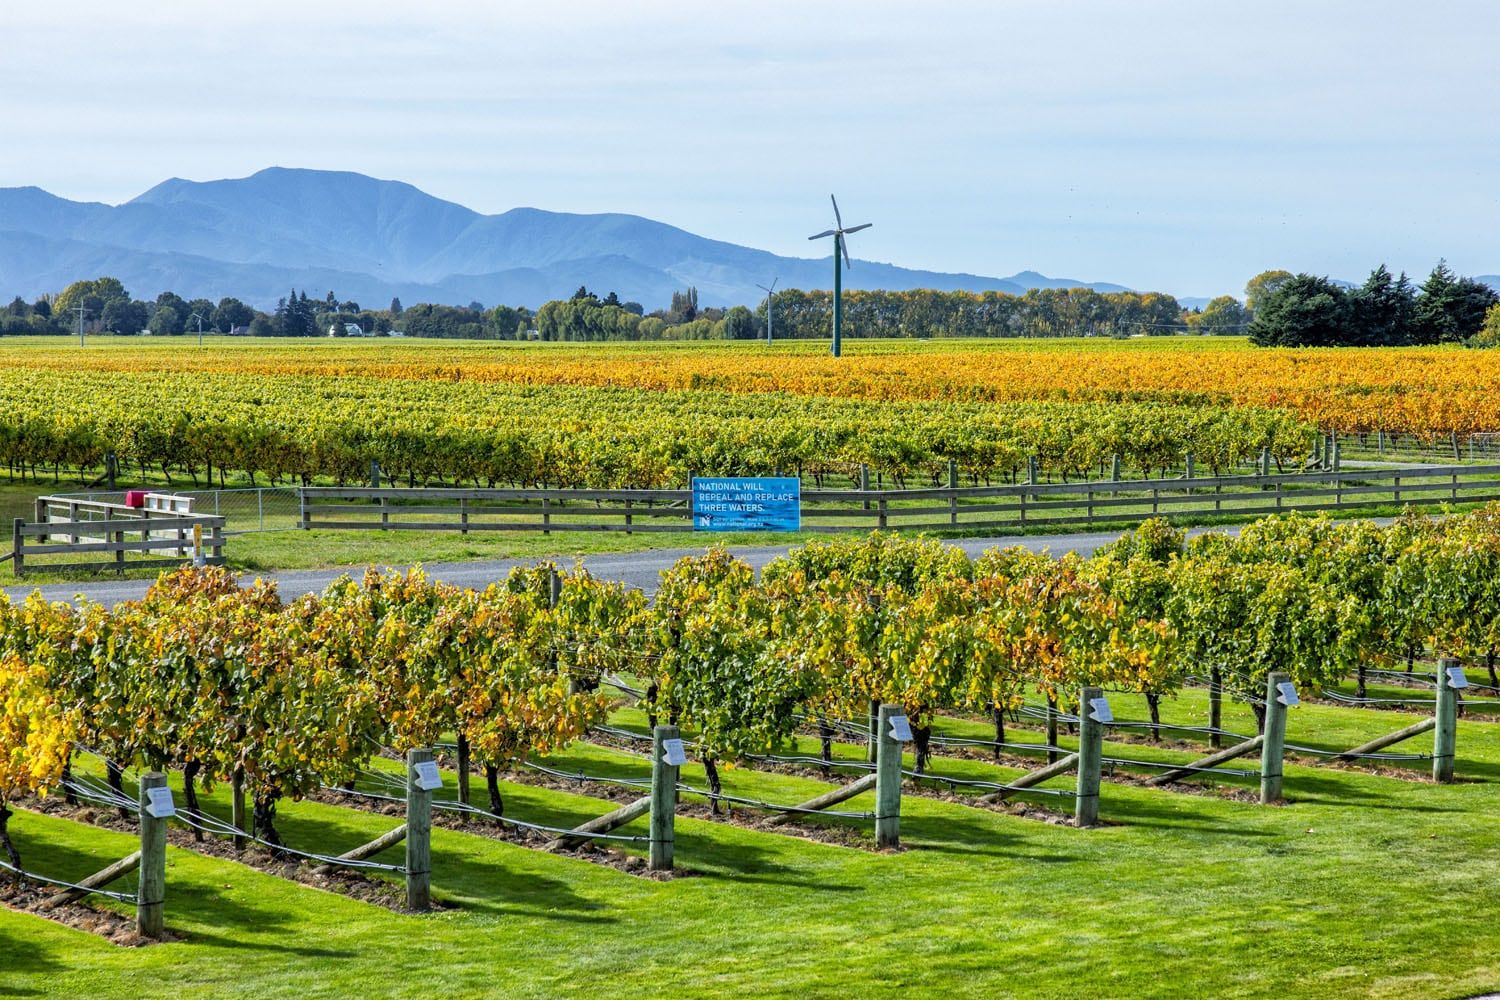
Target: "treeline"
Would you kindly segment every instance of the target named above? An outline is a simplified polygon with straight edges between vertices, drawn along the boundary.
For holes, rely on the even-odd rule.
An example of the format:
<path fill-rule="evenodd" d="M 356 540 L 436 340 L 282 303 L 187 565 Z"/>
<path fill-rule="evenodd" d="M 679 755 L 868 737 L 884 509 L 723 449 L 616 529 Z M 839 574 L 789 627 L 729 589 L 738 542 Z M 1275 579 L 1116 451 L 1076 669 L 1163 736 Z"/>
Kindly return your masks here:
<path fill-rule="evenodd" d="M 1404 273 L 1394 277 L 1384 264 L 1375 269 L 1362 286 L 1347 289 L 1327 278 L 1301 273 L 1267 272 L 1254 279 L 1259 288 L 1246 290 L 1255 300 L 1248 330 L 1252 343 L 1264 346 L 1397 346 L 1462 343 L 1485 347 L 1500 341 L 1500 296 L 1489 286 L 1472 278 L 1456 276 L 1441 260 L 1420 287 L 1413 286 Z"/>
<path fill-rule="evenodd" d="M 42 296 L 30 304 L 19 296 L 0 311 L 0 335 L 59 335 L 76 333 L 97 334 L 174 336 L 197 333 L 265 337 L 388 336 L 469 339 L 526 339 L 533 322 L 533 313 L 525 307 L 496 306 L 488 309 L 476 302 L 463 307 L 423 303 L 404 309 L 398 297 L 385 309 L 366 309 L 353 300 L 340 300 L 332 290 L 319 300 L 293 288 L 270 313 L 262 312 L 233 297 L 188 300 L 168 290 L 152 300 L 135 300 L 117 278 L 104 277 L 74 282 L 56 296 Z"/>
<path fill-rule="evenodd" d="M 1200 309 L 1184 309 L 1174 297 L 1162 293 L 1100 292 L 1088 288 L 1032 289 L 1020 296 L 1001 292 L 852 290 L 844 292 L 844 335 L 853 338 L 1006 338 L 1163 336 L 1180 334 L 1245 335 L 1262 346 L 1393 346 L 1455 343 L 1500 346 L 1500 294 L 1474 278 L 1456 276 L 1441 260 L 1420 287 L 1381 264 L 1360 287 L 1347 287 L 1328 278 L 1277 270 L 1262 272 L 1246 285 L 1244 302 L 1225 294 Z M 30 303 L 18 297 L 0 311 L 0 335 L 67 334 L 82 328 L 84 333 L 179 335 L 199 332 L 270 337 L 370 336 L 575 342 L 724 340 L 816 339 L 830 336 L 833 298 L 829 291 L 781 290 L 751 307 L 700 307 L 696 288 L 674 293 L 669 308 L 650 311 L 611 292 L 602 297 L 582 286 L 570 298 L 549 301 L 539 308 L 421 303 L 406 308 L 395 298 L 386 309 L 369 309 L 329 291 L 322 299 L 294 289 L 267 314 L 235 298 L 187 300 L 168 290 L 150 301 L 134 300 L 117 279 L 106 277 L 72 283 L 56 297 L 44 296 Z"/>
<path fill-rule="evenodd" d="M 867 338 L 1109 336 L 1164 335 L 1190 332 L 1189 320 L 1174 297 L 1158 293 L 1102 293 L 1086 288 L 1032 290 L 1020 296 L 1000 292 L 851 290 L 844 293 L 844 336 Z M 673 309 L 642 315 L 591 296 L 547 303 L 536 312 L 539 339 L 561 341 L 677 340 L 739 340 L 766 339 L 769 303 L 763 299 L 754 311 L 740 305 L 726 310 L 696 309 L 696 293 L 692 293 L 692 308 L 683 308 L 674 296 Z M 789 289 L 776 292 L 770 302 L 772 339 L 816 339 L 830 336 L 832 292 Z"/>

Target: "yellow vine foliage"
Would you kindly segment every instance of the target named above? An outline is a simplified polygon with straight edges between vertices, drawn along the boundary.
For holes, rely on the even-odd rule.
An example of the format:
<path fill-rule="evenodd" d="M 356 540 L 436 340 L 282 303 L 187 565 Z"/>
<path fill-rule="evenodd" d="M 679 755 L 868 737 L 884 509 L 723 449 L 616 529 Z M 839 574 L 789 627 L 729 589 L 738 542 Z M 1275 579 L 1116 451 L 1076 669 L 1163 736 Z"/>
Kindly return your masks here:
<path fill-rule="evenodd" d="M 75 729 L 75 719 L 59 702 L 43 668 L 12 654 L 0 658 L 0 806 L 28 794 L 44 794 L 60 780 L 72 747 Z"/>

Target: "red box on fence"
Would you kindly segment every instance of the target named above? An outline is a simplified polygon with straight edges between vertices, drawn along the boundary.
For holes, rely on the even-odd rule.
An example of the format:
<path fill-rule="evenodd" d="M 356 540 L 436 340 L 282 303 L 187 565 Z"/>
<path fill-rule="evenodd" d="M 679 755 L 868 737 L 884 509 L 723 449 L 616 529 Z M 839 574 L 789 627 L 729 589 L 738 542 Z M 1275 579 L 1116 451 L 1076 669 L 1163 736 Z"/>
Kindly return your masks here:
<path fill-rule="evenodd" d="M 148 491 L 142 490 L 131 490 L 126 492 L 124 501 L 125 506 L 133 508 L 145 508 L 146 502 Z"/>

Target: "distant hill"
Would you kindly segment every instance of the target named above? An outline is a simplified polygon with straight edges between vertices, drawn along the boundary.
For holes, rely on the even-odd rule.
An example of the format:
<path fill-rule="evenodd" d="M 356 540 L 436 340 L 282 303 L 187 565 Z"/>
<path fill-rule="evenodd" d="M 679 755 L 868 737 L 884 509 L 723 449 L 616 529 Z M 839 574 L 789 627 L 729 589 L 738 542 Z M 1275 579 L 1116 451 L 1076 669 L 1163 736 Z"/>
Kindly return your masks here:
<path fill-rule="evenodd" d="M 521 208 L 486 216 L 399 182 L 374 179 L 357 173 L 271 168 L 246 178 L 205 182 L 169 179 L 120 206 L 69 201 L 36 187 L 0 188 L 0 294 L 7 297 L 58 291 L 73 279 L 106 275 L 117 277 L 139 298 L 168 289 L 190 298 L 233 295 L 266 309 L 293 286 L 319 297 L 328 290 L 370 306 L 383 306 L 393 295 L 410 302 L 539 304 L 548 299 L 568 296 L 582 284 L 654 307 L 666 305 L 673 291 L 695 285 L 705 306 L 754 303 L 762 294 L 756 286 L 778 276 L 782 287 L 823 288 L 830 284 L 829 259 L 792 258 L 699 236 L 650 219 L 622 214 L 581 215 Z M 915 270 L 860 259 L 846 277 L 847 287 L 1023 292 L 1030 288 L 1086 287 L 1105 292 L 1127 290 L 1121 285 L 1053 278 L 1028 270 L 1005 278 Z"/>

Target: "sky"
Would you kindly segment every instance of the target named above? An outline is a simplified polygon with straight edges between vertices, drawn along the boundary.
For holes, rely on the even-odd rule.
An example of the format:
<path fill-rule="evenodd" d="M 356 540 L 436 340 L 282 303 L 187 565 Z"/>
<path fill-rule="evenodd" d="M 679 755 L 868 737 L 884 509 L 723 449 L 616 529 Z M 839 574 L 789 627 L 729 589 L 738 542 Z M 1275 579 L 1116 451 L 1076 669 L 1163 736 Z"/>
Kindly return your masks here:
<path fill-rule="evenodd" d="M 1189 295 L 1239 293 L 1248 277 L 1273 266 L 1360 281 L 1378 262 L 1420 277 L 1442 256 L 1461 274 L 1500 274 L 1500 116 L 1495 115 L 1500 17 L 1490 0 L 1258 2 L 1073 0 L 962 2 L 571 2 L 263 0 L 250 3 L 7 0 L 0 13 L 0 186 L 36 185 L 67 198 L 120 203 L 172 175 L 197 180 L 243 176 L 270 165 L 352 170 L 408 183 L 486 213 L 524 205 L 559 211 L 636 213 L 718 239 L 798 256 L 821 256 L 805 237 L 830 225 L 829 192 L 838 193 L 846 222 L 875 224 L 850 240 L 855 256 L 921 268 L 1002 276 L 1022 270 Z"/>

